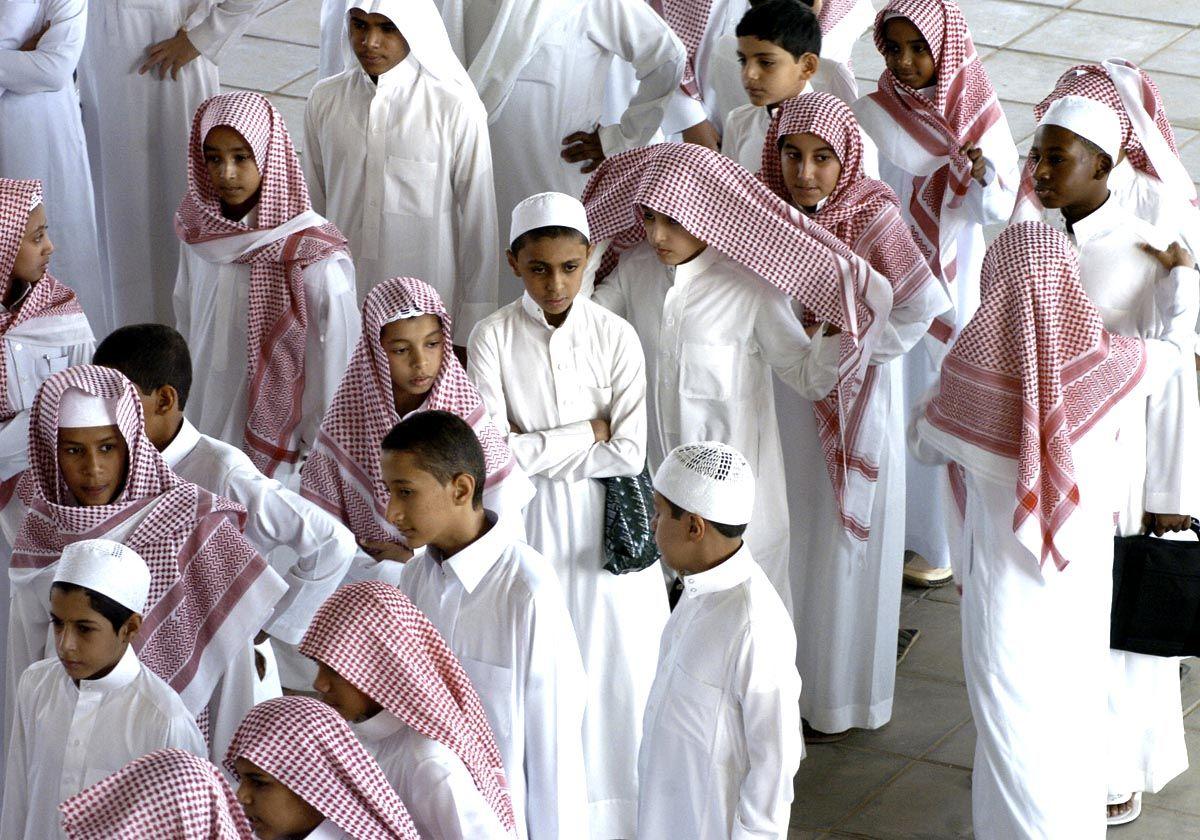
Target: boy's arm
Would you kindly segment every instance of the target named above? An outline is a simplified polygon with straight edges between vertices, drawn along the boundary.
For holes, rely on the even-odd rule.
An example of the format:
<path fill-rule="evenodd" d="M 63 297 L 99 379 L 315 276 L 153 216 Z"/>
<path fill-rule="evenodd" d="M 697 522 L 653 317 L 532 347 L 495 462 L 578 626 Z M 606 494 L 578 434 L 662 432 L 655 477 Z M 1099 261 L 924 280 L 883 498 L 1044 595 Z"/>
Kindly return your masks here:
<path fill-rule="evenodd" d="M 781 379 L 806 399 L 815 401 L 824 398 L 837 383 L 839 359 L 839 335 L 826 336 L 822 328 L 817 329 L 811 338 L 806 333 L 792 307 L 791 300 L 773 287 L 765 288 L 754 318 L 752 339 L 761 348 L 764 359 Z"/>
<path fill-rule="evenodd" d="M 455 143 L 451 181 L 456 213 L 456 240 L 453 244 L 457 257 L 457 278 L 454 323 L 460 335 L 469 335 L 479 321 L 496 310 L 498 298 L 498 258 L 500 249 L 491 152 L 486 112 L 482 107 L 472 104 L 460 109 L 460 119 L 454 121 L 456 137 L 450 139 Z"/>
<path fill-rule="evenodd" d="M 304 269 L 304 286 L 308 311 L 303 412 L 299 429 L 302 455 L 312 446 L 327 408 L 331 402 L 358 341 L 361 331 L 361 316 L 358 309 L 353 264 L 347 254 L 339 253 Z"/>
<path fill-rule="evenodd" d="M 1008 222 L 1012 213 L 1020 180 L 1019 163 L 1017 152 L 1005 120 L 1001 120 L 992 126 L 981 139 L 978 148 L 983 151 L 985 170 L 983 184 L 972 177 L 969 184 L 966 203 L 973 221 L 982 225 Z"/>
<path fill-rule="evenodd" d="M 83 48 L 86 26 L 86 0 L 57 0 L 46 5 L 45 18 L 49 28 L 43 32 L 32 50 L 0 49 L 0 93 L 6 90 L 21 94 L 59 90 L 72 84 L 72 75 L 77 65 Z"/>
<path fill-rule="evenodd" d="M 933 277 L 928 265 L 913 239 L 909 226 L 903 222 L 898 210 L 890 207 L 885 213 L 891 218 L 887 233 L 873 243 L 868 260 L 875 265 L 875 254 L 909 253 L 912 268 L 906 276 L 886 278 L 892 286 L 902 294 L 918 286 L 917 292 L 910 291 L 901 302 L 895 301 L 871 355 L 871 364 L 884 364 L 910 351 L 928 333 L 928 329 L 934 318 L 951 309 L 953 305 L 943 286 Z"/>
<path fill-rule="evenodd" d="M 326 199 L 324 161 L 321 153 L 319 120 L 311 93 L 306 103 L 304 118 L 304 150 L 301 161 L 307 184 L 312 207 L 315 212 L 326 215 Z"/>
<path fill-rule="evenodd" d="M 628 307 L 624 289 L 621 279 L 621 268 L 619 263 L 604 279 L 594 285 L 591 297 L 593 301 L 623 318 L 627 318 Z"/>
<path fill-rule="evenodd" d="M 18 691 L 9 690 L 9 709 L 15 707 L 9 737 L 6 746 L 7 752 L 2 812 L 0 816 L 0 838 L 22 838 L 26 836 L 26 818 L 29 801 L 28 782 L 29 769 L 28 762 L 28 733 L 25 718 L 25 712 L 30 701 L 29 693 L 30 685 L 27 679 L 21 678 Z"/>
<path fill-rule="evenodd" d="M 181 749 L 202 758 L 208 758 L 208 748 L 203 736 L 196 723 L 195 719 L 184 710 L 183 714 L 173 717 L 168 721 L 162 743 L 154 748 L 159 749 L 174 748 Z"/>
<path fill-rule="evenodd" d="M 225 52 L 249 27 L 260 9 L 264 4 L 264 0 L 221 0 L 212 7 L 209 15 L 186 31 L 187 36 L 196 50 L 215 64 L 220 64 Z"/>

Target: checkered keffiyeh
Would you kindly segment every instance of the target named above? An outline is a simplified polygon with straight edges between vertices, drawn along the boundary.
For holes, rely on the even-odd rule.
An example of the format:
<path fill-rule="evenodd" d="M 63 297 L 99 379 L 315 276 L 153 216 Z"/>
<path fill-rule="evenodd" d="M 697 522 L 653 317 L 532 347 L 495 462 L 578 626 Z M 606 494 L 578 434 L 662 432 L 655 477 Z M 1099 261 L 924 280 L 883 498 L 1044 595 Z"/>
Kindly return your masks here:
<path fill-rule="evenodd" d="M 343 586 L 319 608 L 299 648 L 303 655 L 323 663 L 420 734 L 444 744 L 462 760 L 480 791 L 506 829 L 515 830 L 515 821 L 502 763 L 501 755 L 480 700 L 465 671 L 437 629 L 419 609 L 395 587 L 377 580 Z"/>
<path fill-rule="evenodd" d="M 832 148 L 842 166 L 839 180 L 826 201 L 811 218 L 838 237 L 892 283 L 894 304 L 900 305 L 936 281 L 898 210 L 896 194 L 885 183 L 867 177 L 863 170 L 863 147 L 859 125 L 850 108 L 835 95 L 813 92 L 783 102 L 774 114 L 764 145 L 760 177 L 779 197 L 790 200 L 782 173 L 780 142 L 789 135 L 808 133 L 819 137 Z M 843 402 L 837 390 L 813 405 L 826 465 L 836 495 L 845 528 L 860 539 L 867 539 L 886 427 L 882 413 L 870 409 L 879 374 L 876 366 L 867 369 L 861 389 L 853 400 Z"/>
<path fill-rule="evenodd" d="M 361 335 L 344 376 L 325 415 L 318 436 L 302 470 L 302 494 L 345 523 L 360 541 L 395 541 L 399 538 L 385 521 L 388 496 L 380 465 L 380 442 L 401 418 L 395 408 L 393 388 L 385 350 L 379 341 L 382 328 L 399 318 L 431 313 L 441 320 L 444 340 L 442 365 L 420 410 L 444 410 L 458 415 L 473 428 L 484 452 L 486 472 L 485 490 L 496 487 L 513 475 L 517 461 L 497 428 L 492 424 L 481 397 L 452 350 L 452 320 L 436 290 L 420 279 L 397 277 L 375 285 L 368 294 L 363 307 Z"/>
<path fill-rule="evenodd" d="M 31 409 L 29 455 L 31 465 L 18 482 L 17 492 L 29 509 L 15 542 L 11 562 L 13 570 L 45 568 L 56 562 L 66 544 L 103 536 L 136 515 L 142 519 L 121 541 L 142 556 L 151 572 L 151 584 L 141 630 L 133 640 L 140 660 L 179 693 L 192 715 L 200 714 L 232 655 L 249 638 L 228 632 L 228 627 L 251 627 L 250 636 L 269 618 L 272 606 L 286 590 L 284 584 L 242 535 L 246 510 L 174 475 L 144 432 L 143 408 L 134 385 L 114 369 L 81 364 L 51 376 L 41 388 Z M 129 449 L 125 487 L 108 505 L 80 506 L 74 500 L 61 475 L 57 458 L 58 412 L 63 393 L 73 387 L 104 399 L 117 399 L 117 426 Z"/>
<path fill-rule="evenodd" d="M 961 10 L 953 0 L 892 0 L 877 14 L 874 37 L 878 51 L 884 54 L 884 21 L 897 16 L 908 19 L 926 38 L 935 61 L 937 81 L 932 101 L 898 80 L 885 68 L 870 98 L 895 120 L 897 130 L 904 132 L 929 153 L 947 159 L 947 163 L 929 176 L 915 176 L 909 208 L 914 234 L 939 278 L 948 285 L 957 278 L 957 237 L 965 223 L 959 212 L 971 182 L 972 161 L 959 150 L 969 142 L 977 145 L 992 126 L 1006 121 L 996 93 L 976 51 Z"/>
<path fill-rule="evenodd" d="M 928 405 L 925 417 L 934 427 L 986 451 L 1017 462 L 1016 502 L 1013 526 L 1022 542 L 1042 564 L 1050 556 L 1060 570 L 1068 564 L 1055 542 L 1055 534 L 1080 502 L 1071 446 L 1139 382 L 1145 367 L 1145 345 L 1141 339 L 1108 334 L 1080 282 L 1077 258 L 1065 236 L 1040 222 L 1023 222 L 1007 227 L 986 251 L 981 274 L 981 305 L 943 361 L 939 392 Z M 1031 520 L 1039 526 L 1032 535 L 1022 533 L 1022 526 Z"/>
<path fill-rule="evenodd" d="M 651 7 L 662 17 L 684 45 L 686 52 L 686 59 L 684 71 L 680 86 L 685 93 L 694 99 L 701 99 L 700 87 L 695 72 L 695 56 L 707 28 L 713 0 L 649 0 Z"/>
<path fill-rule="evenodd" d="M 331 707 L 313 698 L 286 696 L 259 703 L 247 714 L 235 733 L 223 764 L 236 776 L 235 761 L 241 757 L 276 779 L 354 840 L 420 840 L 403 802 L 389 784 L 377 762 L 360 743 L 347 724 Z"/>
<path fill-rule="evenodd" d="M 299 457 L 295 435 L 301 419 L 305 374 L 305 349 L 308 324 L 303 277 L 304 269 L 346 248 L 346 238 L 331 222 L 279 238 L 238 258 L 235 262 L 250 265 L 247 337 L 247 417 L 243 448 L 263 473 L 271 477 L 281 463 L 295 463 Z M 303 173 L 281 115 L 266 98 L 257 93 L 239 92 L 214 96 L 200 105 L 194 117 L 189 145 L 188 190 L 176 213 L 175 226 L 179 239 L 191 245 L 250 232 L 248 225 L 223 218 L 219 197 L 210 180 L 203 153 L 203 141 L 215 126 L 228 126 L 243 136 L 252 148 L 262 179 L 256 231 L 273 229 L 312 209 Z"/>
<path fill-rule="evenodd" d="M 64 830 L 69 840 L 244 840 L 254 840 L 254 835 L 244 811 L 219 770 L 206 760 L 179 749 L 160 750 L 141 757 L 59 805 Z"/>
<path fill-rule="evenodd" d="M 822 35 L 827 35 L 848 15 L 849 15 L 862 0 L 824 0 L 818 18 Z"/>

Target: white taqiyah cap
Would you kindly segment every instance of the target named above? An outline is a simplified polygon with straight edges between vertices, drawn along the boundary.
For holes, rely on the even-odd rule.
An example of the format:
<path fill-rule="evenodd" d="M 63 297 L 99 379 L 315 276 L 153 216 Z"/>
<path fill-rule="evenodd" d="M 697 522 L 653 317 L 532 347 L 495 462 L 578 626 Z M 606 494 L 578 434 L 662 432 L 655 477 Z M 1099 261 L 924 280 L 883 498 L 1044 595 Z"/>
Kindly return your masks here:
<path fill-rule="evenodd" d="M 1067 96 L 1054 101 L 1048 108 L 1038 125 L 1055 125 L 1066 129 L 1092 142 L 1110 156 L 1115 163 L 1121 150 L 1122 131 L 1119 117 L 1110 107 L 1095 100 L 1080 96 Z"/>
<path fill-rule="evenodd" d="M 670 452 L 654 475 L 653 488 L 677 506 L 713 522 L 731 525 L 744 525 L 750 522 L 754 501 L 755 481 L 750 465 L 739 451 L 723 442 L 707 441 L 681 445 Z"/>
<path fill-rule="evenodd" d="M 118 400 L 95 396 L 75 387 L 70 387 L 63 394 L 60 400 L 58 419 L 58 428 L 78 428 L 116 425 Z"/>
<path fill-rule="evenodd" d="M 132 549 L 120 543 L 105 539 L 89 539 L 66 545 L 56 566 L 54 581 L 74 584 L 104 595 L 138 614 L 144 612 L 151 582 L 150 571 L 141 557 Z"/>
<path fill-rule="evenodd" d="M 543 192 L 529 197 L 520 202 L 512 211 L 509 242 L 510 244 L 523 234 L 542 227 L 557 226 L 571 228 L 590 238 L 586 212 L 581 202 L 572 196 L 557 192 Z"/>

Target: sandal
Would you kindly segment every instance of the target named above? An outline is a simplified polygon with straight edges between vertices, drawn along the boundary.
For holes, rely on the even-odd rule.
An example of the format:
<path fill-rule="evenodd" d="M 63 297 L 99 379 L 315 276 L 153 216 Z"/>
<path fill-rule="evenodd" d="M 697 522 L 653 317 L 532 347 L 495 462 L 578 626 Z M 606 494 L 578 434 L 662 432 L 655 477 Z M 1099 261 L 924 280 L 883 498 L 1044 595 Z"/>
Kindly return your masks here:
<path fill-rule="evenodd" d="M 1142 792 L 1135 792 L 1130 794 L 1108 794 L 1106 806 L 1120 805 L 1128 803 L 1132 806 L 1128 812 L 1115 816 L 1107 816 L 1107 826 L 1117 826 L 1130 823 L 1139 818 L 1142 810 Z"/>

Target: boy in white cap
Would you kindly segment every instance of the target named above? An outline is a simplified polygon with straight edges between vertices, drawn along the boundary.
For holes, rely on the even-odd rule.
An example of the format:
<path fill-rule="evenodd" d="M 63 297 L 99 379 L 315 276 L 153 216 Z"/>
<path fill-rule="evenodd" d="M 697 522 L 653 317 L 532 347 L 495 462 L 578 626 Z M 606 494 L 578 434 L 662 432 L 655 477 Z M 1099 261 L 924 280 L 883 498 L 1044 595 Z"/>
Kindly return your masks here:
<path fill-rule="evenodd" d="M 588 676 L 588 703 L 584 721 L 584 750 L 587 767 L 591 830 L 594 837 L 632 837 L 635 828 L 637 800 L 636 766 L 643 711 L 655 670 L 655 646 L 669 615 L 658 565 L 617 576 L 604 569 L 606 485 L 594 479 L 640 474 L 646 459 L 646 383 L 644 357 L 638 337 L 628 322 L 579 293 L 591 251 L 585 208 L 575 197 L 549 191 L 524 199 L 513 211 L 507 260 L 526 288 L 522 296 L 480 322 L 469 340 L 469 372 L 522 468 L 529 474 L 538 491 L 524 512 L 527 541 L 551 562 L 563 587 Z"/>
<path fill-rule="evenodd" d="M 180 748 L 205 757 L 207 748 L 195 721 L 175 692 L 138 659 L 131 642 L 140 629 L 152 577 L 143 559 L 133 550 L 112 540 L 90 539 L 66 545 L 57 564 L 49 597 L 56 656 L 38 662 L 27 668 L 20 681 L 15 717 L 7 758 L 7 776 L 0 833 L 5 838 L 60 838 L 58 804 L 141 756 L 163 748 Z"/>
<path fill-rule="evenodd" d="M 1060 210 L 1069 236 L 1078 253 L 1082 285 L 1110 333 L 1159 340 L 1180 320 L 1192 332 L 1200 305 L 1200 292 L 1193 255 L 1176 240 L 1177 232 L 1159 229 L 1125 209 L 1111 194 L 1107 182 L 1121 151 L 1121 126 L 1117 114 L 1106 105 L 1082 96 L 1065 96 L 1049 106 L 1035 133 L 1028 164 L 1034 192 L 1043 207 Z M 1118 517 L 1118 533 L 1129 536 L 1149 529 L 1158 534 L 1187 529 L 1193 514 L 1200 514 L 1200 487 L 1191 468 L 1200 460 L 1200 407 L 1190 358 L 1183 358 L 1174 376 L 1146 400 L 1146 424 L 1124 428 L 1112 464 L 1128 485 Z M 1127 822 L 1139 815 L 1141 791 L 1155 792 L 1188 767 L 1176 662 L 1172 659 L 1112 651 L 1108 732 L 1110 825 Z M 1162 313 L 1155 301 L 1168 288 L 1174 289 L 1171 311 Z"/>
<path fill-rule="evenodd" d="M 750 465 L 735 448 L 709 440 L 675 447 L 654 475 L 655 538 L 665 562 L 677 575 L 671 589 L 672 613 L 662 638 L 658 669 L 647 707 L 639 763 L 638 839 L 673 837 L 708 840 L 748 837 L 782 838 L 787 835 L 793 778 L 804 752 L 799 712 L 800 678 L 795 666 L 796 640 L 791 620 L 779 596 L 741 538 L 754 506 L 755 487 Z"/>

